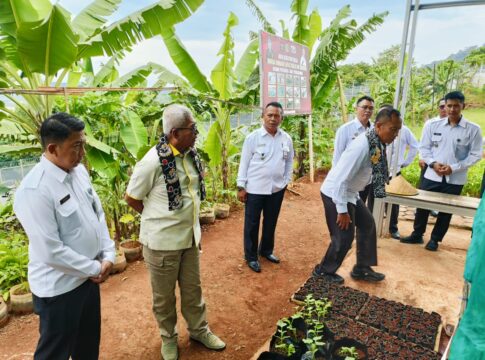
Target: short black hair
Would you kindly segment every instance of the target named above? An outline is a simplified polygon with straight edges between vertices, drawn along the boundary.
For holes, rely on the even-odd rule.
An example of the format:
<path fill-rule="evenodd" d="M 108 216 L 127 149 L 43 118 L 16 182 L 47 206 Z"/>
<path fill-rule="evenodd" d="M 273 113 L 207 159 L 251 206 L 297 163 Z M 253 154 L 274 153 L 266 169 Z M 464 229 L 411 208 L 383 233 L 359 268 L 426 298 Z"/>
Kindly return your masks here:
<path fill-rule="evenodd" d="M 374 99 L 371 97 L 367 95 L 365 95 L 357 99 L 356 104 L 358 106 L 360 102 L 364 101 L 365 100 L 369 101 L 373 103 L 375 103 Z"/>
<path fill-rule="evenodd" d="M 44 151 L 49 143 L 61 143 L 67 139 L 73 132 L 79 132 L 84 130 L 85 126 L 84 122 L 75 117 L 71 115 L 66 113 L 61 112 L 52 115 L 42 122 L 40 129 L 40 134 L 42 147 Z"/>
<path fill-rule="evenodd" d="M 400 120 L 401 119 L 401 115 L 399 111 L 396 109 L 391 107 L 391 108 L 386 107 L 386 108 L 380 110 L 377 115 L 376 118 L 375 123 L 385 123 L 391 120 L 393 115 L 397 116 Z"/>
<path fill-rule="evenodd" d="M 465 98 L 464 94 L 460 91 L 454 91 L 447 93 L 444 98 L 445 102 L 448 100 L 458 100 L 460 103 L 464 104 L 465 100 Z"/>
<path fill-rule="evenodd" d="M 274 107 L 281 108 L 279 109 L 283 110 L 283 108 L 281 104 L 281 103 L 274 101 L 273 102 L 269 102 L 265 107 L 265 109 L 271 106 Z"/>
<path fill-rule="evenodd" d="M 276 101 L 272 101 L 274 102 L 270 102 L 265 106 L 264 110 L 266 110 L 269 106 L 270 108 L 270 106 L 279 108 L 281 111 L 282 116 L 283 114 L 283 108 L 281 104 L 282 103 L 280 103 Z M 263 110 L 263 114 L 264 116 L 264 112 Z"/>

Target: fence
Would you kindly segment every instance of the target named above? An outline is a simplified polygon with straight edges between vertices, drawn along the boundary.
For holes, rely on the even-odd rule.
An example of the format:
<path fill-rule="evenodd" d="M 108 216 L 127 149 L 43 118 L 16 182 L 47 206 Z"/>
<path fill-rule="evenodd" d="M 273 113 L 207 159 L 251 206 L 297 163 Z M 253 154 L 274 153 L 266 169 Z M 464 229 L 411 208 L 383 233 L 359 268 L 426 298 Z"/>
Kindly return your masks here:
<path fill-rule="evenodd" d="M 14 162 L 18 164 L 16 166 L 2 167 L 2 163 L 0 163 L 0 184 L 2 184 L 9 187 L 13 187 L 17 185 L 30 170 L 36 165 L 37 161 L 33 160 L 19 160 Z"/>

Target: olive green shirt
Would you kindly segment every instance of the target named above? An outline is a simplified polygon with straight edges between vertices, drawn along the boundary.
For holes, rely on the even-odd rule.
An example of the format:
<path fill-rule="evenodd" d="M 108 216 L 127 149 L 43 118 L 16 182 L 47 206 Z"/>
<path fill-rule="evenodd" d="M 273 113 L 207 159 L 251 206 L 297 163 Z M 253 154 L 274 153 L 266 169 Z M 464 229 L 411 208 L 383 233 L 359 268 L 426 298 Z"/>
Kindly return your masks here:
<path fill-rule="evenodd" d="M 181 154 L 172 146 L 182 195 L 182 208 L 169 211 L 167 190 L 162 170 L 156 148 L 152 147 L 147 153 L 136 165 L 126 191 L 131 198 L 143 201 L 144 208 L 141 215 L 140 242 L 152 250 L 178 250 L 190 248 L 193 244 L 199 245 L 201 234 L 199 219 L 200 199 L 199 174 L 189 153 Z"/>

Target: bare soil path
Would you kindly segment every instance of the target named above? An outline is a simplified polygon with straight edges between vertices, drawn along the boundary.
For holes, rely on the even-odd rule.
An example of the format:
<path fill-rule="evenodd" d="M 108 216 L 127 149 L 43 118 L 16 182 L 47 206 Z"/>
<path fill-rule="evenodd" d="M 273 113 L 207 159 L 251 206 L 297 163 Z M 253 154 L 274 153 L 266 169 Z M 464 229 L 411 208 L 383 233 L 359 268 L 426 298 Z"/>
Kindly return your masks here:
<path fill-rule="evenodd" d="M 319 262 L 329 242 L 328 231 L 324 221 L 319 189 L 322 176 L 314 184 L 302 183 L 296 184 L 301 197 L 287 192 L 283 205 L 278 226 L 275 252 L 283 260 L 278 266 L 262 259 L 262 272 L 257 274 L 249 270 L 242 257 L 242 243 L 243 211 L 235 211 L 229 218 L 204 229 L 201 262 L 203 292 L 207 304 L 209 323 L 212 330 L 228 343 L 224 352 L 212 352 L 189 340 L 184 321 L 179 312 L 179 338 L 180 358 L 195 360 L 216 359 L 247 360 L 262 346 L 275 330 L 277 320 L 293 313 L 295 305 L 289 301 L 290 297 L 307 279 L 315 264 Z M 386 280 L 379 284 L 368 284 L 354 281 L 348 276 L 355 260 L 355 247 L 351 250 L 339 272 L 345 279 L 346 285 L 366 291 L 372 294 L 441 313 L 445 321 L 455 324 L 460 305 L 463 266 L 470 237 L 470 230 L 451 228 L 437 253 L 426 251 L 422 245 L 404 245 L 393 239 L 379 239 L 378 244 L 379 265 L 376 270 L 386 273 Z M 125 272 L 110 277 L 102 286 L 102 320 L 101 359 L 159 359 L 161 342 L 156 324 L 151 311 L 151 294 L 147 271 L 143 262 L 131 263 Z M 12 317 L 9 323 L 0 330 L 0 359 L 31 359 L 38 337 L 38 318 L 34 315 Z M 410 221 L 401 221 L 400 233 L 406 235 L 413 229 Z"/>

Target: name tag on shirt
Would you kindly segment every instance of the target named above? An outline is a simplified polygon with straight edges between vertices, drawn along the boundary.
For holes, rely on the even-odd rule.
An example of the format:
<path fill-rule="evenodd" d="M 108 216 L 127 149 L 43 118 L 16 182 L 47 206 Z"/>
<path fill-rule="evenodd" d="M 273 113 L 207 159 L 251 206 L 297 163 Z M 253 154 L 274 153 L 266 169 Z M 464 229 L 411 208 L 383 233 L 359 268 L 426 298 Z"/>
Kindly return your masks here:
<path fill-rule="evenodd" d="M 60 200 L 60 204 L 62 205 L 67 202 L 70 198 L 70 194 L 68 194 Z"/>

